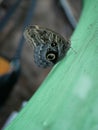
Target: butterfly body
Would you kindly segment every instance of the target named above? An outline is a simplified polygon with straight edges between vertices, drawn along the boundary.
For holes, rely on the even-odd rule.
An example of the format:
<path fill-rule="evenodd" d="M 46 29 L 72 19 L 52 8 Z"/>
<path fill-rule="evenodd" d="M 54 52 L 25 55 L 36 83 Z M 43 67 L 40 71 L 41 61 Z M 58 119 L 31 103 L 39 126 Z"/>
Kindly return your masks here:
<path fill-rule="evenodd" d="M 52 66 L 62 59 L 65 55 L 70 47 L 70 43 L 66 40 L 59 34 L 49 29 L 35 25 L 36 26 L 29 26 L 25 29 L 24 34 L 25 39 L 33 45 L 34 51 L 34 60 L 36 64 L 40 67 L 45 68 Z"/>

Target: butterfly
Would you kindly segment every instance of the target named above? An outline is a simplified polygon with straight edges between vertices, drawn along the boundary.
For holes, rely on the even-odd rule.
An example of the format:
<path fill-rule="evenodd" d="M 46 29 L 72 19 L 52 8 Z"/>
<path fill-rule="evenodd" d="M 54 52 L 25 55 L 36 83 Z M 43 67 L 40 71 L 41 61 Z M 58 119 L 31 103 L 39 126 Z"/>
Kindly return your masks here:
<path fill-rule="evenodd" d="M 62 36 L 54 31 L 53 31 L 50 29 L 43 27 L 41 27 L 37 25 L 30 25 L 26 27 L 23 34 L 25 39 L 27 39 L 25 40 L 33 45 L 34 53 L 34 60 L 37 65 L 38 66 L 44 68 L 50 67 L 54 65 L 59 61 L 63 59 L 63 58 L 66 54 L 70 47 L 70 42 L 62 37 Z"/>

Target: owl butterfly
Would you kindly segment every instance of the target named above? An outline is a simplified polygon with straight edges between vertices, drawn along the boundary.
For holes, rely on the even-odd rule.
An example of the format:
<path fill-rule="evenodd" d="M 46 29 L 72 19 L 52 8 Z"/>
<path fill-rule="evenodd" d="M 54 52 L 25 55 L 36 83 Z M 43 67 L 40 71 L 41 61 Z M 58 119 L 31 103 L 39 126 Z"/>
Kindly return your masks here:
<path fill-rule="evenodd" d="M 47 28 L 37 26 L 37 25 L 33 26 L 28 26 L 24 31 L 24 36 L 26 40 L 27 41 L 33 45 L 34 51 L 34 60 L 36 64 L 40 67 L 45 68 L 52 66 L 62 59 L 65 55 L 70 47 L 70 43 L 66 40 L 59 34 Z"/>

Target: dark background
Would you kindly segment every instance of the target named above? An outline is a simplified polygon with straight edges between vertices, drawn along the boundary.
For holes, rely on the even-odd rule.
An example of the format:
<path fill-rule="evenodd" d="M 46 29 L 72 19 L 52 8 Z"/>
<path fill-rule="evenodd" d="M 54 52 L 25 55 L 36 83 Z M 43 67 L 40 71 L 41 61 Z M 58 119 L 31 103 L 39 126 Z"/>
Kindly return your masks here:
<path fill-rule="evenodd" d="M 44 69 L 38 68 L 33 61 L 33 53 L 32 46 L 26 42 L 25 42 L 22 53 L 21 58 L 21 73 L 18 81 L 13 88 L 13 89 L 10 95 L 0 111 L 0 129 L 4 123 L 9 115 L 14 111 L 18 111 L 20 108 L 23 101 L 25 101 L 29 100 L 32 95 L 33 95 L 40 85 L 47 75 L 51 69 L 52 68 Z M 45 27 L 50 28 L 61 34 L 68 39 L 69 39 L 72 34 L 74 30 L 72 28 L 70 24 L 59 5 L 58 0 L 37 0 L 37 2 L 35 8 L 34 14 L 32 18 L 31 24 L 36 24 Z M 0 33 L 0 53 L 5 53 L 7 56 L 12 57 L 15 53 L 19 40 L 22 34 L 22 26 L 26 11 L 27 7 L 28 9 L 29 1 L 22 0 L 22 2 L 18 9 L 14 14 L 8 24 L 7 24 L 5 29 L 1 32 Z M 81 0 L 68 0 L 69 4 L 70 4 L 73 11 L 73 13 L 77 21 L 79 20 L 79 18 L 81 11 L 82 5 Z M 7 5 L 8 7 L 4 6 L 3 8 L 5 9 L 2 11 L 2 15 L 4 15 L 5 12 L 3 11 L 5 10 L 9 7 L 10 3 L 14 1 L 15 0 L 9 0 L 9 2 Z M 16 26 L 13 29 L 13 24 L 16 19 L 19 18 L 19 20 Z M 0 17 L 1 19 L 1 15 Z"/>

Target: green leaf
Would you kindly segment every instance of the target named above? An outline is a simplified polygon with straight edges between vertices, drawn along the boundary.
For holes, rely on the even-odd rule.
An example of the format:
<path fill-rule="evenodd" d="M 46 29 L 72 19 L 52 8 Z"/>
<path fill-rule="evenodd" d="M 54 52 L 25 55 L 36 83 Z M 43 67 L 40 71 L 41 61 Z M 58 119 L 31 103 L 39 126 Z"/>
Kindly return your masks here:
<path fill-rule="evenodd" d="M 15 119 L 5 130 L 98 130 L 98 0 L 84 0 L 84 4 L 83 9 L 80 20 L 76 29 L 74 32 L 73 36 L 71 38 L 71 42 L 72 46 L 63 60 L 56 65 L 54 67 L 46 79 L 35 94 L 28 103 L 22 110 Z M 76 52 L 76 53 L 71 49 L 73 48 Z"/>

